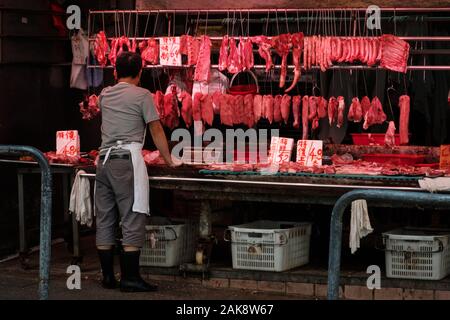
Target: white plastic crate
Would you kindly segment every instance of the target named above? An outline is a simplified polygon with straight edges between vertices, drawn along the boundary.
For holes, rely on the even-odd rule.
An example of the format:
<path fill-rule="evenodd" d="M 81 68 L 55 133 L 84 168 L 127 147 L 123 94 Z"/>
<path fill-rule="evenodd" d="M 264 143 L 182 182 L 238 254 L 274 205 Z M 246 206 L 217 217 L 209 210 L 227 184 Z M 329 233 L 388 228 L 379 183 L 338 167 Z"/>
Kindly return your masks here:
<path fill-rule="evenodd" d="M 242 269 L 272 271 L 283 271 L 297 267 L 309 263 L 309 258 L 311 227 L 311 223 L 285 222 L 261 220 L 250 223 L 234 226 L 230 226 L 233 268 L 238 269 Z"/>
<path fill-rule="evenodd" d="M 196 242 L 198 237 L 198 229 L 196 224 L 188 220 L 184 220 L 182 221 L 173 221 L 172 224 L 160 225 L 147 225 L 146 229 L 145 244 L 141 251 L 140 262 L 140 266 L 155 266 L 170 267 L 177 266 L 185 262 L 189 262 L 194 259 Z M 151 239 L 152 235 L 156 240 L 153 248 Z"/>
<path fill-rule="evenodd" d="M 385 248 L 386 276 L 390 278 L 418 279 L 427 280 L 440 280 L 447 276 L 450 272 L 450 250 L 449 246 L 450 230 L 434 229 L 402 228 L 383 233 L 383 241 Z"/>

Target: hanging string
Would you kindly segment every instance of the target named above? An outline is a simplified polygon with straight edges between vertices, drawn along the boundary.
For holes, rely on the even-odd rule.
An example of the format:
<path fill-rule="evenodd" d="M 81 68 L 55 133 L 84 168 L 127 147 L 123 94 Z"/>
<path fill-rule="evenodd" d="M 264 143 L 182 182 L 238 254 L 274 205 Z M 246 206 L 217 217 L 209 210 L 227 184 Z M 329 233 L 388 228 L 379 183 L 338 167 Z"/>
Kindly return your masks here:
<path fill-rule="evenodd" d="M 297 9 L 296 13 L 296 17 L 297 21 L 296 19 L 297 25 L 297 32 L 300 32 L 299 19 L 299 12 Z"/>
<path fill-rule="evenodd" d="M 185 35 L 189 34 L 188 27 L 189 14 L 189 10 L 187 10 L 186 17 L 185 25 L 184 34 L 187 34 Z"/>
<path fill-rule="evenodd" d="M 129 35 L 130 30 L 131 26 L 131 17 L 132 13 L 130 11 L 129 15 L 128 24 L 126 36 L 128 37 Z"/>
<path fill-rule="evenodd" d="M 268 30 L 269 20 L 270 14 L 270 10 L 268 10 L 267 18 L 266 22 L 265 31 L 265 35 L 268 35 Z"/>
<path fill-rule="evenodd" d="M 117 12 L 115 12 L 114 21 L 115 39 L 116 37 L 117 39 Z"/>
<path fill-rule="evenodd" d="M 149 21 L 150 16 L 150 12 L 149 10 L 145 26 L 144 33 L 144 38 L 146 37 L 147 29 Z"/>
<path fill-rule="evenodd" d="M 126 31 L 125 18 L 125 14 L 126 13 L 122 12 L 122 16 L 123 32 L 122 31 L 121 35 L 126 35 Z"/>
<path fill-rule="evenodd" d="M 247 36 L 250 36 L 250 12 L 248 9 L 247 16 Z"/>
<path fill-rule="evenodd" d="M 241 31 L 241 35 L 244 36 L 244 30 L 243 23 L 242 12 L 241 10 L 239 11 L 240 17 Z"/>
<path fill-rule="evenodd" d="M 233 11 L 233 17 L 232 30 L 231 34 L 234 38 L 234 33 L 235 19 L 235 11 Z"/>
<path fill-rule="evenodd" d="M 105 27 L 105 21 L 104 12 L 102 12 L 102 28 L 104 29 L 101 29 L 105 32 L 106 32 Z"/>
<path fill-rule="evenodd" d="M 138 21 L 139 15 L 140 14 L 136 13 L 135 28 L 134 37 L 135 41 L 137 36 L 138 30 Z"/>
<path fill-rule="evenodd" d="M 286 27 L 287 33 L 290 33 L 289 28 L 288 21 L 287 10 L 285 10 L 285 17 Z"/>
<path fill-rule="evenodd" d="M 275 9 L 276 20 L 277 34 L 279 35 L 280 33 L 278 19 L 277 11 L 279 10 Z"/>
<path fill-rule="evenodd" d="M 200 11 L 198 11 L 196 25 L 195 32 L 195 36 L 199 35 L 198 34 L 198 28 L 200 15 Z"/>
<path fill-rule="evenodd" d="M 309 30 L 309 10 L 307 10 L 306 13 L 306 34 L 309 35 L 310 35 Z"/>
<path fill-rule="evenodd" d="M 153 33 L 152 37 L 154 37 L 156 33 L 156 29 L 158 21 L 159 15 L 159 10 L 158 10 L 156 15 L 155 20 L 153 31 Z"/>

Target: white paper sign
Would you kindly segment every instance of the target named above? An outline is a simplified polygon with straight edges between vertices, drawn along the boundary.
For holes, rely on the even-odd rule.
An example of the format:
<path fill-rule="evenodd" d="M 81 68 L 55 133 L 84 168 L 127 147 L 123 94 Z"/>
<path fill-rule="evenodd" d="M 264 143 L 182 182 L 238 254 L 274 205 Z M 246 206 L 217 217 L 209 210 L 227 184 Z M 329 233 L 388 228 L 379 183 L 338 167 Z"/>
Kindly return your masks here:
<path fill-rule="evenodd" d="M 80 141 L 79 136 L 77 130 L 70 130 L 68 131 L 57 131 L 56 136 L 56 154 L 62 154 L 68 156 L 80 156 Z"/>
<path fill-rule="evenodd" d="M 160 43 L 160 64 L 168 66 L 182 66 L 182 61 L 180 51 L 180 37 L 162 37 Z"/>
<path fill-rule="evenodd" d="M 294 143 L 294 139 L 290 138 L 276 137 L 272 137 L 271 142 L 269 154 L 269 163 L 275 164 L 286 163 L 290 161 L 292 153 Z"/>
<path fill-rule="evenodd" d="M 297 155 L 296 162 L 304 166 L 312 167 L 313 166 L 322 166 L 323 150 L 323 140 L 299 140 L 297 143 Z"/>

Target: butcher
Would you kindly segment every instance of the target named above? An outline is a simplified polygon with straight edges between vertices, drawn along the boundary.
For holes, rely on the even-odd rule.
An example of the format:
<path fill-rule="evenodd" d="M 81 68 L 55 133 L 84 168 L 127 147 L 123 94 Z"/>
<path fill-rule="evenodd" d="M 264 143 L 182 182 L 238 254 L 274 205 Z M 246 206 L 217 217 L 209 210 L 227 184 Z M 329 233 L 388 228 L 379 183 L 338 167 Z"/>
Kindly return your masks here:
<path fill-rule="evenodd" d="M 151 93 L 147 90 L 138 86 L 142 71 L 142 61 L 140 55 L 130 52 L 124 52 L 117 57 L 114 74 L 118 84 L 103 89 L 99 96 L 98 103 L 102 114 L 101 134 L 102 140 L 100 149 L 95 182 L 96 234 L 96 243 L 103 276 L 102 284 L 104 288 L 112 289 L 118 287 L 124 292 L 141 292 L 156 291 L 158 287 L 144 281 L 140 276 L 139 269 L 140 248 L 144 245 L 146 217 L 149 213 L 149 186 L 147 170 L 141 153 L 145 137 L 147 125 L 156 146 L 168 166 L 176 166 L 170 155 L 167 141 L 156 110 Z M 120 219 L 122 235 L 122 243 L 120 251 L 120 264 L 121 272 L 120 283 L 116 282 L 113 267 L 116 238 L 115 232 Z"/>

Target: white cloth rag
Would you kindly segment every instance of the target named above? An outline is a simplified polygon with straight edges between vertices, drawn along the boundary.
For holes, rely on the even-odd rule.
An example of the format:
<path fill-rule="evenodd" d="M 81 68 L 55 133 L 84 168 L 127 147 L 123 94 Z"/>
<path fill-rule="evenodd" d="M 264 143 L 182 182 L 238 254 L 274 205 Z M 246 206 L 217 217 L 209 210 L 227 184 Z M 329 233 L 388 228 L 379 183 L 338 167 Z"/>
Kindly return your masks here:
<path fill-rule="evenodd" d="M 351 252 L 353 255 L 360 246 L 360 239 L 370 234 L 373 230 L 370 223 L 370 219 L 368 213 L 368 209 L 366 200 L 356 200 L 352 202 L 351 211 L 350 234 L 349 243 L 351 250 Z"/>
<path fill-rule="evenodd" d="M 92 226 L 93 218 L 93 213 L 91 201 L 90 188 L 90 183 L 88 177 L 82 177 L 81 174 L 87 173 L 83 170 L 79 170 L 76 175 L 72 188 L 70 198 L 70 202 L 69 211 L 76 216 L 76 220 L 80 222 L 82 226 L 83 225 Z"/>
<path fill-rule="evenodd" d="M 419 184 L 421 188 L 433 193 L 434 192 L 450 191 L 450 177 L 439 177 L 437 178 L 426 178 L 419 180 Z"/>

